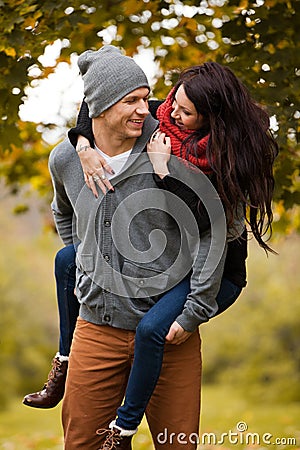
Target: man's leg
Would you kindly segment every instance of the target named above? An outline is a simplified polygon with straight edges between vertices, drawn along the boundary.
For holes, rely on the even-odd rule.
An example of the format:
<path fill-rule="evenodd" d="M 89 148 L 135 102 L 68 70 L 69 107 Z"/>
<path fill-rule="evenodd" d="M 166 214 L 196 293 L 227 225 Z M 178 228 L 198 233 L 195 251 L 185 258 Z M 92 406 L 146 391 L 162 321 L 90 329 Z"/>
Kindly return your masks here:
<path fill-rule="evenodd" d="M 64 393 L 64 388 L 68 365 L 68 358 L 74 330 L 79 310 L 79 302 L 74 294 L 75 280 L 75 250 L 73 245 L 65 247 L 58 251 L 55 260 L 55 273 L 57 298 L 59 314 L 60 330 L 59 352 L 57 353 L 52 362 L 52 368 L 48 375 L 47 381 L 41 391 L 31 394 L 25 396 L 23 402 L 25 405 L 38 408 L 51 408 L 56 406 L 62 400 Z"/>
<path fill-rule="evenodd" d="M 200 407 L 201 381 L 201 343 L 199 334 L 197 330 L 185 343 L 178 345 L 166 344 L 165 349 L 162 370 L 155 390 L 151 398 L 146 411 L 147 418 L 156 450 L 194 450 L 197 446 L 197 439 L 199 435 Z"/>
<path fill-rule="evenodd" d="M 96 434 L 97 429 L 107 429 L 109 424 L 115 417 L 116 410 L 123 399 L 134 351 L 134 332 L 117 329 L 107 326 L 99 326 L 85 321 L 79 317 L 75 331 L 70 356 L 65 395 L 63 401 L 62 418 L 65 440 L 65 450 L 97 450 L 106 437 L 106 432 L 100 435 Z"/>

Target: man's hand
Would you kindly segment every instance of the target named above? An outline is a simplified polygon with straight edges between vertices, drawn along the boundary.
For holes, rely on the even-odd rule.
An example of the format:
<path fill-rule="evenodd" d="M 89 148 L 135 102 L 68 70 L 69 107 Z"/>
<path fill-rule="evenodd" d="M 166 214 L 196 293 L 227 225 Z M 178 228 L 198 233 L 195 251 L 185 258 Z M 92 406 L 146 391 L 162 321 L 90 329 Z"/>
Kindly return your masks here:
<path fill-rule="evenodd" d="M 175 320 L 171 326 L 167 335 L 166 338 L 167 343 L 178 345 L 184 342 L 190 337 L 192 333 L 185 331 Z"/>

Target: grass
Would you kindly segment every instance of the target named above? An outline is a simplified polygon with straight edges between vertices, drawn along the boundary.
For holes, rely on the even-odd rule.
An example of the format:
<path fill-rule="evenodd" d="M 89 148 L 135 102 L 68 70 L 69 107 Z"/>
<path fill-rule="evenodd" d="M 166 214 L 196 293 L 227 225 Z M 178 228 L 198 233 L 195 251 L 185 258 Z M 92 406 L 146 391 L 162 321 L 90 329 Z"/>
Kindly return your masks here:
<path fill-rule="evenodd" d="M 300 410 L 300 403 L 294 403 L 285 404 L 260 402 L 255 404 L 246 400 L 234 388 L 234 379 L 231 386 L 206 386 L 203 388 L 201 429 L 202 433 L 207 432 L 214 432 L 218 440 L 220 440 L 222 433 L 237 432 L 237 424 L 242 422 L 246 424 L 247 430 L 242 434 L 245 442 L 248 433 L 249 444 L 252 443 L 251 435 L 257 434 L 258 436 L 254 442 L 257 444 L 255 447 L 260 449 L 269 447 L 279 449 L 300 449 L 300 428 L 299 424 Z M 222 450 L 231 449 L 236 449 L 255 448 L 253 446 L 242 444 L 233 444 L 234 438 L 241 442 L 241 437 L 239 433 L 230 440 L 226 435 L 223 445 L 221 446 Z M 263 435 L 268 433 L 272 435 L 269 445 L 263 443 Z M 286 438 L 293 438 L 297 444 L 287 445 Z M 284 445 L 275 445 L 275 438 L 280 438 Z M 207 445 L 200 447 L 207 449 L 220 447 Z"/>
<path fill-rule="evenodd" d="M 20 398 L 11 402 L 10 407 L 6 410 L 0 413 L 0 450 L 26 450 L 30 449 L 39 450 L 59 450 L 63 449 L 62 430 L 60 420 L 60 406 L 50 410 L 43 410 L 26 407 L 22 403 Z"/>
<path fill-rule="evenodd" d="M 215 445 L 206 437 L 198 449 L 264 449 L 268 447 L 272 449 L 287 449 L 300 450 L 300 429 L 299 425 L 300 409 L 300 404 L 251 404 L 231 387 L 220 385 L 216 386 L 203 386 L 201 429 L 202 433 L 213 433 L 216 437 Z M 60 406 L 50 410 L 40 410 L 27 407 L 21 404 L 21 399 L 13 401 L 8 409 L 0 413 L 0 450 L 59 450 L 63 448 L 61 423 L 60 422 Z M 152 450 L 153 448 L 148 430 L 144 421 L 134 440 L 134 450 Z M 226 436 L 223 443 L 220 443 L 222 433 L 237 433 L 236 426 L 240 422 L 246 423 L 248 428 L 246 432 L 236 435 Z M 290 445 L 286 442 L 282 445 L 274 445 L 275 438 L 296 438 L 298 443 Z M 262 442 L 262 436 L 267 433 L 273 434 L 270 439 L 271 444 L 267 445 Z M 240 442 L 242 434 L 245 440 L 248 432 L 249 445 Z M 251 440 L 254 434 L 259 437 L 260 442 Z M 233 443 L 238 438 L 238 444 Z M 252 445 L 253 441 L 257 445 Z"/>

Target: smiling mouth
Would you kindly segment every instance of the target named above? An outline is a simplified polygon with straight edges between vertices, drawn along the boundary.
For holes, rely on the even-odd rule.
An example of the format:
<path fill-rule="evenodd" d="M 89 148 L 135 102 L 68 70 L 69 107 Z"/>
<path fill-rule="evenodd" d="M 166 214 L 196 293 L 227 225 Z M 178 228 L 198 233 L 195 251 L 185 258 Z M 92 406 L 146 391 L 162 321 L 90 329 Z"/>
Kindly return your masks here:
<path fill-rule="evenodd" d="M 131 126 L 138 128 L 136 129 L 141 129 L 143 127 L 144 121 L 143 119 L 132 119 L 129 122 L 133 125 Z"/>
<path fill-rule="evenodd" d="M 183 127 L 184 129 L 184 126 L 181 122 L 175 121 L 175 123 L 178 127 L 182 129 Z"/>

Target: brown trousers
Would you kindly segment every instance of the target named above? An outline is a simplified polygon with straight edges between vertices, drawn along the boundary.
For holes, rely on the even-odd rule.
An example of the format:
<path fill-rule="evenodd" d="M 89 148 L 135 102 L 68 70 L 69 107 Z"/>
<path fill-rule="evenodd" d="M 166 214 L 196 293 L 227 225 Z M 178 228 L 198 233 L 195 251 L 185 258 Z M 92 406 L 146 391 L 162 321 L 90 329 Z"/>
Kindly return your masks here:
<path fill-rule="evenodd" d="M 134 352 L 134 332 L 110 327 L 96 325 L 79 318 L 75 330 L 70 356 L 67 380 L 62 412 L 62 418 L 65 440 L 65 450 L 97 450 L 104 439 L 96 434 L 96 430 L 100 428 L 107 428 L 109 424 L 115 417 L 117 408 L 121 405 L 126 387 Z M 156 450 L 191 450 L 196 448 L 199 425 L 200 407 L 201 373 L 201 354 L 199 333 L 195 332 L 186 342 L 178 346 L 167 344 L 165 348 L 162 372 L 155 390 L 148 405 L 146 415 L 149 426 Z"/>

